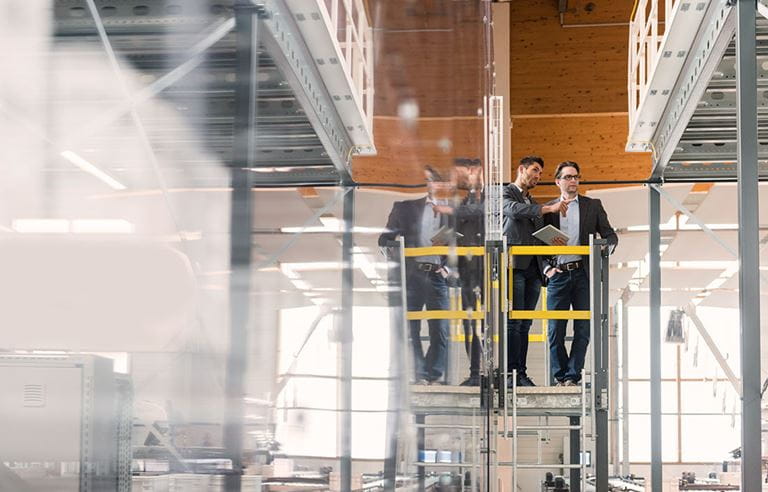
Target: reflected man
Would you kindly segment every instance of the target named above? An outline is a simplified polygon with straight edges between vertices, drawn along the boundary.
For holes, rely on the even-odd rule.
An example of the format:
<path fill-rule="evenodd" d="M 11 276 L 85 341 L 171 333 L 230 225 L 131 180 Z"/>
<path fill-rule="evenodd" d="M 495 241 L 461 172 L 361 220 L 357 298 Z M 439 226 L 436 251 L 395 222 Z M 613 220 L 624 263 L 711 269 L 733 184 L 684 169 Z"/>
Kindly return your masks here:
<path fill-rule="evenodd" d="M 435 196 L 435 183 L 441 180 L 440 176 L 427 165 L 425 172 L 428 195 L 422 198 L 394 203 L 387 222 L 387 231 L 381 234 L 378 241 L 380 247 L 388 246 L 388 242 L 402 235 L 406 248 L 425 247 L 432 246 L 432 238 L 446 222 L 446 218 L 435 209 L 438 205 Z M 449 309 L 446 261 L 444 256 L 431 255 L 405 258 L 407 311 L 421 311 L 425 306 L 427 310 L 445 310 Z M 443 376 L 446 367 L 449 320 L 429 319 L 429 348 L 424 355 L 421 339 L 421 320 L 409 320 L 410 338 L 414 360 L 414 383 L 419 384 L 430 384 L 438 382 Z"/>

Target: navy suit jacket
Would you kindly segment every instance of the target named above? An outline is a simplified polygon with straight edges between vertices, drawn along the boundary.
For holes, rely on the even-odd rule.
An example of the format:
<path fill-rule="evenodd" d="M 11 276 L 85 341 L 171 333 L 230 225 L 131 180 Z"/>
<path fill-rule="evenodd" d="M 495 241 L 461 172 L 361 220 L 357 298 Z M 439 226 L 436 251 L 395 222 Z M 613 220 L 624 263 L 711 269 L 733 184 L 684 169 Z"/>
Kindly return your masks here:
<path fill-rule="evenodd" d="M 579 245 L 589 245 L 589 235 L 593 234 L 607 240 L 611 253 L 618 243 L 618 237 L 611 225 L 608 219 L 607 214 L 600 200 L 581 195 L 579 195 Z M 560 228 L 560 213 L 556 214 L 546 214 L 544 218 L 544 223 Z M 589 256 L 583 255 L 585 266 L 589 264 Z M 547 203 L 551 204 L 560 200 L 558 198 Z M 549 262 L 554 265 L 555 258 L 551 258 Z"/>
<path fill-rule="evenodd" d="M 404 244 L 406 248 L 415 247 L 419 247 L 419 242 L 422 216 L 426 202 L 426 196 L 418 199 L 401 201 L 395 202 L 389 216 L 386 227 L 387 231 L 383 233 L 379 236 L 378 243 L 381 247 L 389 246 L 388 242 L 394 241 L 401 235 L 404 239 Z M 441 214 L 441 226 L 446 224 L 446 216 Z M 407 264 L 412 263 L 413 258 L 406 258 Z M 445 262 L 445 257 L 441 257 L 441 262 Z"/>

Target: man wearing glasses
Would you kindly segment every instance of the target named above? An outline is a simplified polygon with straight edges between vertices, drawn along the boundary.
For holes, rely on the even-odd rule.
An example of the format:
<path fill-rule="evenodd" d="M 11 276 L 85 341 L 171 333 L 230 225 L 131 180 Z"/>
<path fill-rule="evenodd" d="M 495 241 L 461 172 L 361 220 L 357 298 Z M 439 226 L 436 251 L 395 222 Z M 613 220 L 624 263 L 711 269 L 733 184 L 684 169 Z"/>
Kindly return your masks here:
<path fill-rule="evenodd" d="M 556 184 L 560 190 L 562 196 L 552 202 L 568 201 L 567 214 L 546 214 L 544 220 L 563 231 L 569 237 L 567 246 L 589 245 L 589 234 L 595 234 L 607 240 L 610 253 L 618 242 L 618 238 L 610 223 L 600 200 L 591 198 L 578 194 L 579 181 L 581 177 L 579 165 L 571 161 L 566 161 L 559 164 L 555 172 Z M 544 270 L 547 279 L 547 310 L 589 310 L 589 301 L 590 297 L 588 256 L 570 255 L 558 255 L 550 259 Z M 565 347 L 565 339 L 567 320 L 549 320 L 548 334 L 551 374 L 557 386 L 577 386 L 580 381 L 590 336 L 590 320 L 573 320 L 573 339 L 569 353 Z"/>

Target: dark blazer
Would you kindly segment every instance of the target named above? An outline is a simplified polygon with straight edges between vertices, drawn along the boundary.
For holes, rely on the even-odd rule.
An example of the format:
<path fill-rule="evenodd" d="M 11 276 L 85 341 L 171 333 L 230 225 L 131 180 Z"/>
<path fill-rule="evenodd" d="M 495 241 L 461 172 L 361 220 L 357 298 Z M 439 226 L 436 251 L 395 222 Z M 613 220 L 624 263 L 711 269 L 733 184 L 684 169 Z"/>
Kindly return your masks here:
<path fill-rule="evenodd" d="M 394 203 L 388 219 L 386 227 L 387 231 L 380 235 L 378 241 L 379 246 L 383 247 L 388 246 L 387 242 L 394 241 L 401 235 L 404 239 L 404 244 L 406 248 L 415 247 L 419 246 L 420 229 L 423 212 L 426 204 L 426 196 L 419 199 L 400 201 Z M 441 226 L 446 223 L 445 215 L 441 215 Z"/>
<path fill-rule="evenodd" d="M 600 200 L 587 197 L 579 194 L 579 245 L 589 245 L 589 235 L 594 234 L 606 239 L 610 247 L 611 252 L 618 243 L 618 237 L 610 223 Z M 544 219 L 546 224 L 550 224 L 556 227 L 560 228 L 560 213 L 556 214 L 547 214 Z M 586 266 L 588 264 L 589 256 L 582 256 Z M 559 198 L 546 203 L 551 204 L 557 202 Z M 555 260 L 551 258 L 550 263 Z"/>
<path fill-rule="evenodd" d="M 504 190 L 503 199 L 503 232 L 507 239 L 507 245 L 546 245 L 543 242 L 533 237 L 532 233 L 544 226 L 541 210 L 542 206 L 536 203 L 534 199 L 530 197 L 531 204 L 526 203 L 523 193 L 511 182 Z M 539 256 L 513 256 L 513 269 L 527 269 L 532 259 L 536 258 L 540 272 L 543 277 L 543 259 Z"/>

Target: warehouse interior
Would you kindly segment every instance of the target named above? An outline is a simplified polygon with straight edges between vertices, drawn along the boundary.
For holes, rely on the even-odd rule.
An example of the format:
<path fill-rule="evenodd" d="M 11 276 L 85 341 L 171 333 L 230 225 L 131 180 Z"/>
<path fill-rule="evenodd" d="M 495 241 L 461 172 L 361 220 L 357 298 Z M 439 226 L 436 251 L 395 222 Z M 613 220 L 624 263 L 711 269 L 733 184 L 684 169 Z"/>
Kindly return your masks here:
<path fill-rule="evenodd" d="M 768 0 L 5 0 L 0 7 L 0 293 L 0 491 L 299 491 L 303 490 L 586 491 L 768 490 L 768 468 L 763 441 L 768 360 L 764 364 L 768 211 L 766 114 Z M 552 385 L 545 287 L 529 337 L 528 373 L 537 386 L 519 389 L 505 369 L 506 324 L 515 314 L 506 289 L 509 254 L 499 228 L 503 188 L 515 180 L 519 160 L 532 154 L 545 160 L 540 182 L 530 194 L 540 204 L 560 197 L 554 169 L 565 160 L 581 165 L 579 193 L 601 201 L 619 242 L 610 256 L 599 238 L 585 248 L 591 261 L 590 308 L 584 315 L 592 330 L 584 378 L 572 388 Z M 421 253 L 404 243 L 382 243 L 396 203 L 423 198 L 434 189 L 438 200 L 455 204 L 482 190 L 484 240 L 472 245 L 452 230 L 439 253 L 448 266 L 446 308 L 408 310 L 407 259 Z M 421 347 L 430 347 L 429 323 L 437 318 L 448 326 L 445 369 L 431 384 L 417 384 L 407 321 L 421 320 Z M 475 386 L 462 386 L 470 371 L 466 325 L 482 331 L 481 379 Z M 479 188 L 457 185 L 457 161 L 476 161 L 484 174 Z M 486 286 L 475 307 L 461 304 L 461 275 L 475 275 Z"/>

